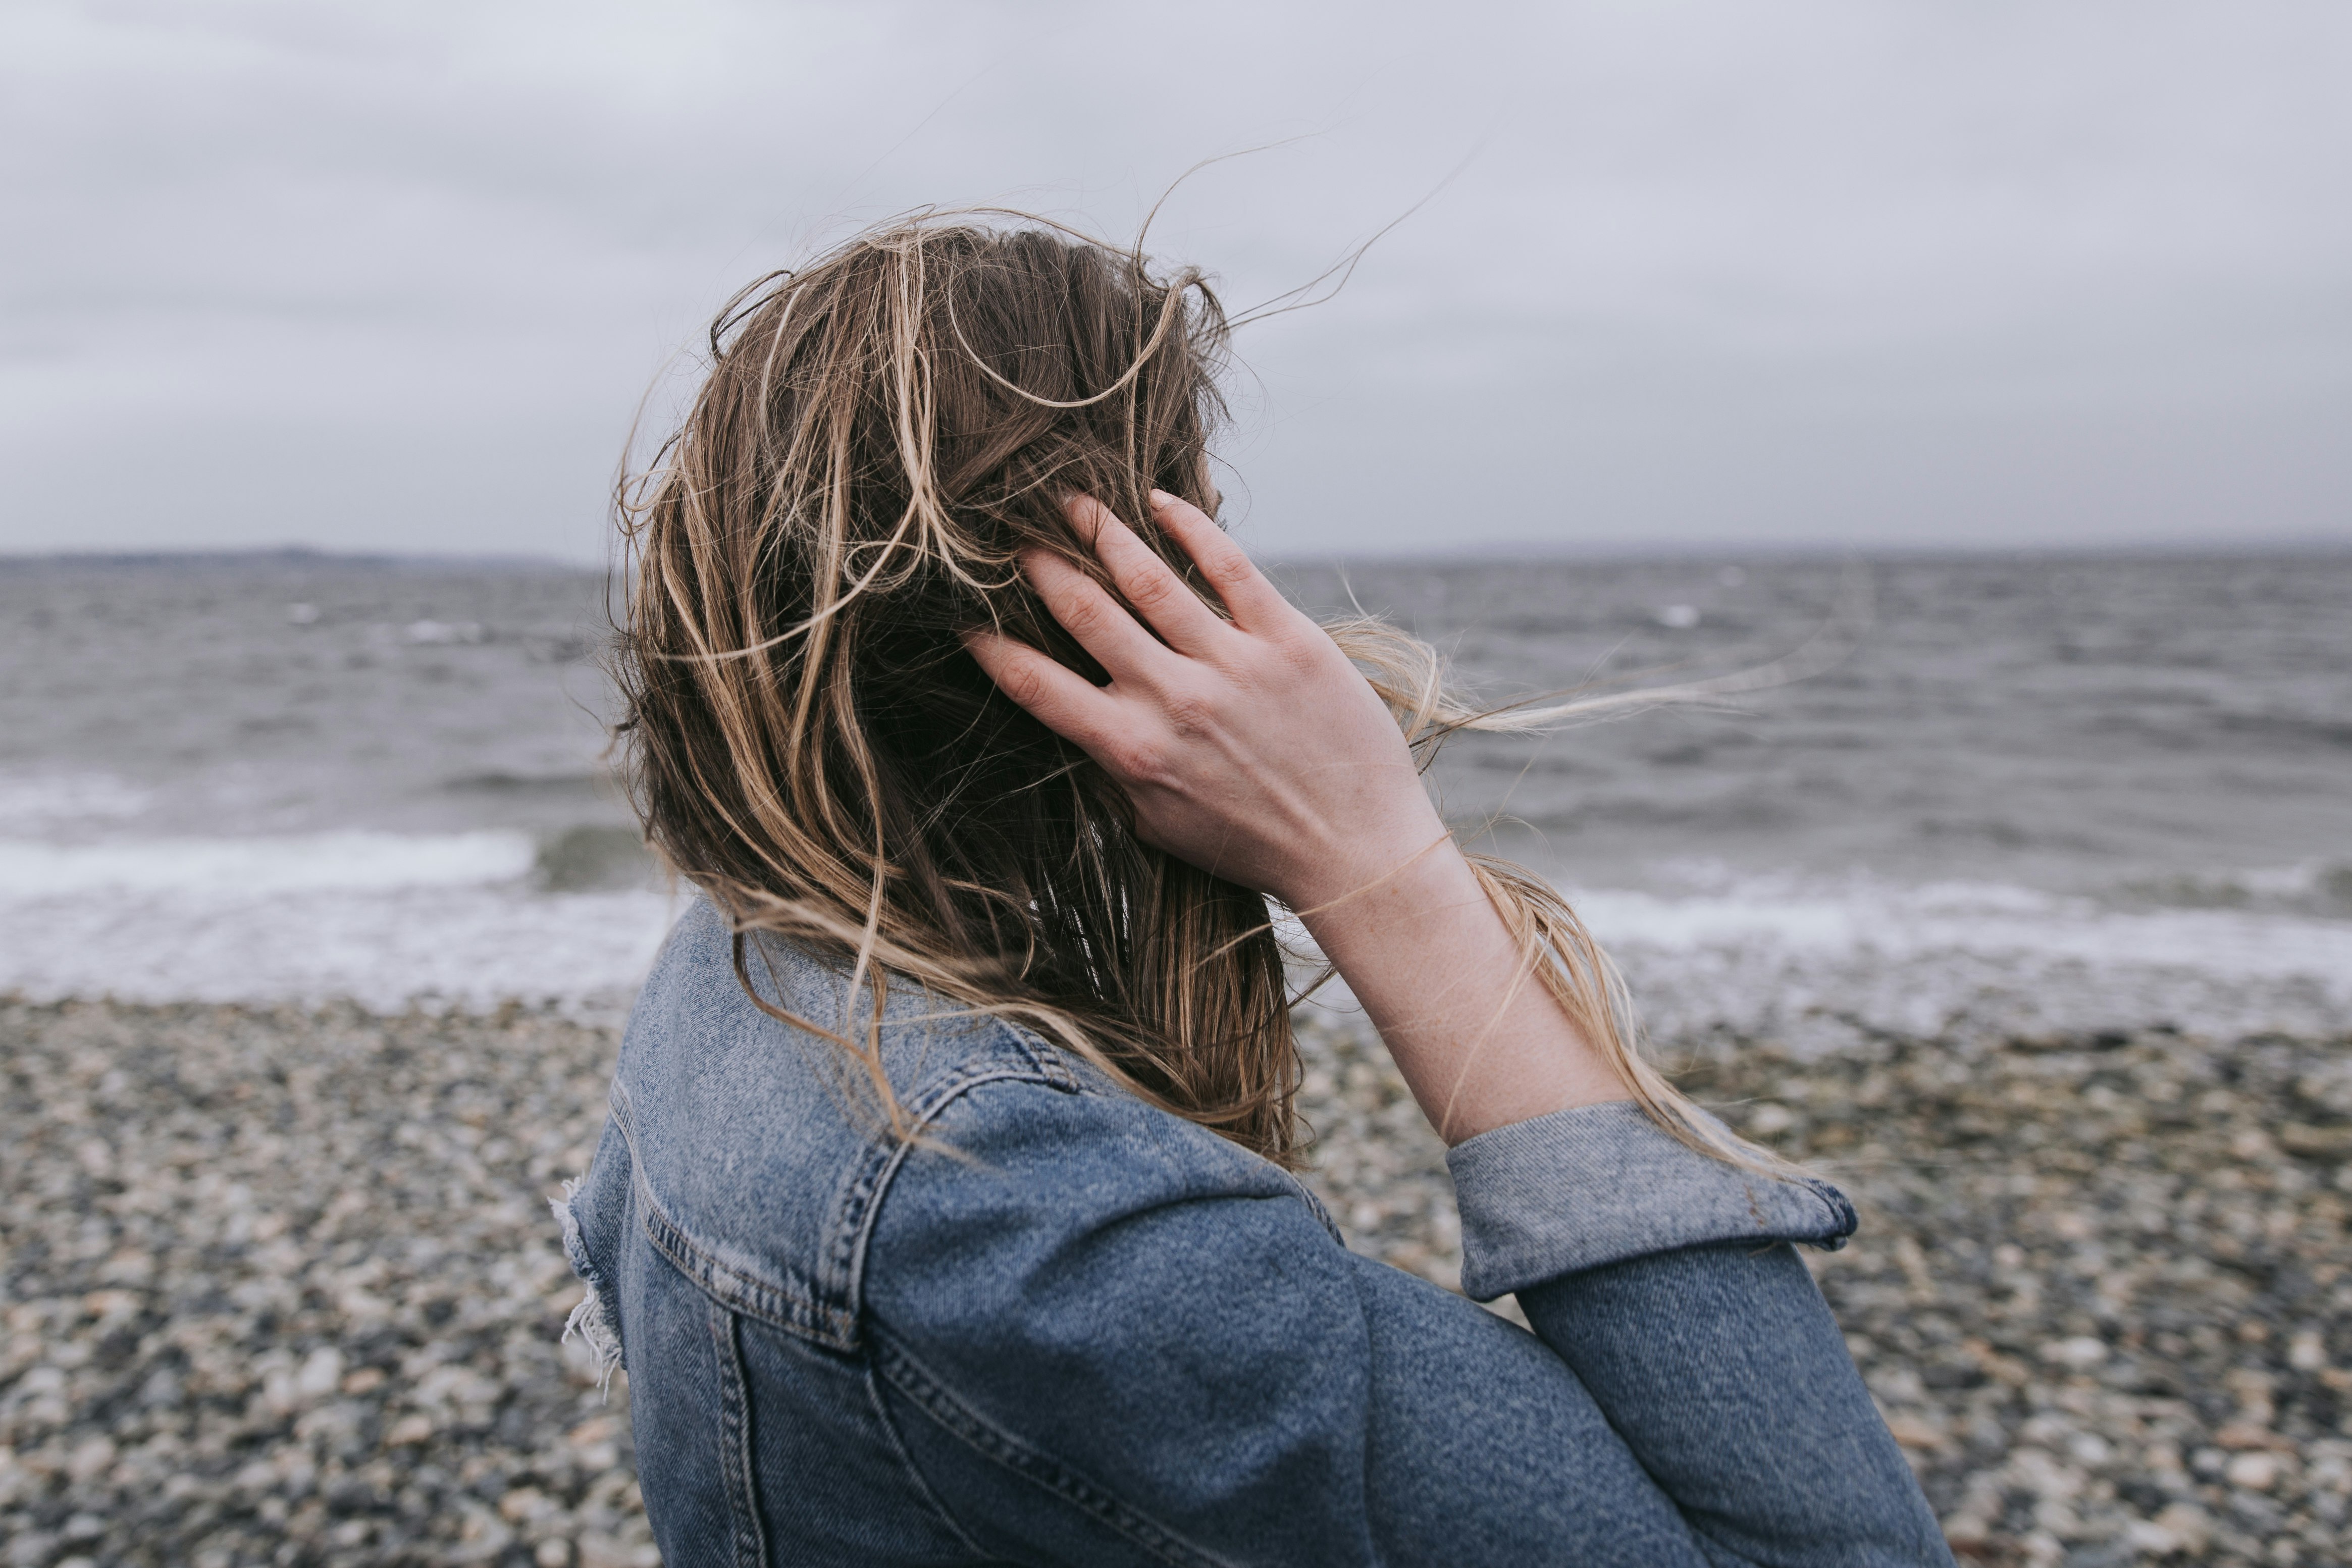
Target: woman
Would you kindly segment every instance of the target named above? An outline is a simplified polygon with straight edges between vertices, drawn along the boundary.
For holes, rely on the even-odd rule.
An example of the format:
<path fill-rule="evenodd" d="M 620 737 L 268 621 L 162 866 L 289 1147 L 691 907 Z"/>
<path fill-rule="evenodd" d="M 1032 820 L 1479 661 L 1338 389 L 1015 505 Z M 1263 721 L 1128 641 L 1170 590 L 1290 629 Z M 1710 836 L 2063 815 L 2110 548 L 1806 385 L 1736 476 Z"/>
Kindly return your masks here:
<path fill-rule="evenodd" d="M 684 426 L 624 510 L 636 567 L 620 660 L 631 771 L 649 839 L 702 895 L 671 938 L 633 1015 L 593 1168 L 557 1210 L 589 1293 L 574 1321 L 604 1355 L 626 1359 L 644 1499 L 668 1563 L 1948 1563 L 1939 1534 L 1791 1243 L 1838 1246 L 1855 1223 L 1844 1198 L 1736 1141 L 1639 1059 L 1603 958 L 1539 882 L 1455 847 L 1422 788 L 1414 752 L 1475 717 L 1448 704 L 1425 647 L 1363 621 L 1326 631 L 1289 606 L 1217 528 L 1207 463 L 1224 323 L 1202 280 L 1036 225 L 988 229 L 967 220 L 882 229 L 747 292 L 716 323 L 710 374 Z M 1367 1012 L 1452 1153 L 1471 1296 L 1517 1294 L 1534 1335 L 1418 1279 L 1352 1255 L 1292 1170 L 1297 1061 L 1269 899 L 1295 911 Z"/>

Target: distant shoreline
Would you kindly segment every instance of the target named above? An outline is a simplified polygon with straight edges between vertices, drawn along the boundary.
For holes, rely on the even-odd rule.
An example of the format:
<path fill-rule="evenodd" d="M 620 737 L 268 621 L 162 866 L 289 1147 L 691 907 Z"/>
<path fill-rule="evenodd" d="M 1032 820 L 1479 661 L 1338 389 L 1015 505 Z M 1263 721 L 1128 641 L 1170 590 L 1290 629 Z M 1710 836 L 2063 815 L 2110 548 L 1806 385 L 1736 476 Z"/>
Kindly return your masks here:
<path fill-rule="evenodd" d="M 340 552 L 298 546 L 245 550 L 78 552 L 38 553 L 0 552 L 0 573 L 105 572 L 169 568 L 183 571 L 274 571 L 290 574 L 321 570 L 430 575 L 488 574 L 592 574 L 605 571 L 604 566 L 548 557 L 503 554 L 471 555 L 441 553 Z"/>
<path fill-rule="evenodd" d="M 2067 563 L 2277 560 L 2339 561 L 2352 556 L 2352 540 L 2287 540 L 2219 545 L 2208 542 L 1967 548 L 1945 545 L 1857 547 L 1828 543 L 1713 542 L 1638 548 L 1599 542 L 1505 541 L 1434 550 L 1266 552 L 1259 558 L 1273 568 L 1326 568 L 1337 565 L 1492 565 L 1504 563 L 1839 563 L 1922 564 L 2031 561 Z M 499 553 L 339 552 L 305 545 L 245 549 L 87 551 L 42 552 L 0 551 L 0 574 L 137 571 L 253 572 L 360 571 L 401 575 L 598 574 L 612 571 L 609 563 L 548 556 Z"/>

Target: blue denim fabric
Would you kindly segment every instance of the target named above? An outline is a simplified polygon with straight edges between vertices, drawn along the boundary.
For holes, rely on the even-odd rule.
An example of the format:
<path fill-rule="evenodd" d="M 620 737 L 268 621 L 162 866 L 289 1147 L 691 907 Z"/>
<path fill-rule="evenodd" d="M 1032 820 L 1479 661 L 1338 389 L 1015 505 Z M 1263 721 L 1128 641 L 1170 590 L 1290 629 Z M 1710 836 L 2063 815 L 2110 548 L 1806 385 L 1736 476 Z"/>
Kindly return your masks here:
<path fill-rule="evenodd" d="M 1804 1242 L 1834 1251 L 1857 1226 L 1853 1207 L 1838 1189 L 1811 1178 L 1775 1181 L 1708 1158 L 1698 1158 L 1629 1101 L 1555 1112 L 1467 1140 L 1447 1154 L 1464 1221 L 1465 1292 L 1483 1301 L 1581 1270 L 1675 1248 L 1727 1240 Z"/>
<path fill-rule="evenodd" d="M 885 1011 L 884 1063 L 916 1137 L 898 1136 L 840 1047 L 756 1009 L 739 989 L 723 921 L 699 904 L 674 932 L 633 1016 L 594 1165 L 559 1209 L 572 1260 L 591 1287 L 578 1326 L 626 1360 L 645 1502 L 670 1568 L 724 1563 L 1402 1563 L 1948 1564 L 1939 1532 L 1790 1241 L 1833 1244 L 1853 1229 L 1853 1213 L 1833 1188 L 1774 1183 L 1705 1160 L 1617 1106 L 1566 1112 L 1476 1138 L 1456 1149 L 1468 1277 L 1484 1291 L 1518 1290 L 1536 1336 L 1422 1281 L 1346 1251 L 1321 1209 L 1290 1174 L 1182 1120 L 1150 1108 L 1019 1029 L 895 990 Z M 864 1027 L 838 973 L 772 944 L 751 958 L 763 997 L 824 1028 Z"/>

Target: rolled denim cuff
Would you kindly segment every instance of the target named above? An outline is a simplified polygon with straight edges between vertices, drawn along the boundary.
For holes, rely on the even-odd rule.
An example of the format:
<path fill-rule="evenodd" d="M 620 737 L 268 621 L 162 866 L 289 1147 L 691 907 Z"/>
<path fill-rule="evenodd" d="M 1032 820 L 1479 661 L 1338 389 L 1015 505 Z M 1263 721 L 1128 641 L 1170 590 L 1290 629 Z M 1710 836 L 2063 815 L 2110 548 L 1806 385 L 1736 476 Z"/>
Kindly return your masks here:
<path fill-rule="evenodd" d="M 1632 1102 L 1619 1101 L 1558 1111 L 1480 1134 L 1452 1149 L 1447 1157 L 1457 1190 L 1464 1245 L 1463 1289 L 1472 1299 L 1486 1300 L 1570 1274 L 1660 1252 L 1723 1242 L 1801 1242 L 1835 1250 L 1858 1223 L 1852 1204 L 1834 1186 L 1809 1178 L 1775 1179 L 1700 1153 L 1671 1136 Z"/>

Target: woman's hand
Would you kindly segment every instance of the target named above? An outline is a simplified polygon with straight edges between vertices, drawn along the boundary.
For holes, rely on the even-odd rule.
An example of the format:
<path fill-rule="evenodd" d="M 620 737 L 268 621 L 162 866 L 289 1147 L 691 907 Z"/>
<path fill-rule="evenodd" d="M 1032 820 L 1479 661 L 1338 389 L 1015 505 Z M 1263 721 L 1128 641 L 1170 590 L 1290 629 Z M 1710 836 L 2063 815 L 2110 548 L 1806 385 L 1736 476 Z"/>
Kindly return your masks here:
<path fill-rule="evenodd" d="M 1392 715 L 1326 632 L 1287 603 L 1205 513 L 1172 496 L 1153 492 L 1156 520 L 1196 563 L 1234 617 L 1224 621 L 1120 521 L 1089 497 L 1070 502 L 1070 516 L 1143 625 L 1095 581 L 1050 552 L 1034 552 L 1024 563 L 1030 580 L 1053 615 L 1112 677 L 1101 689 L 1043 653 L 994 633 L 973 634 L 970 650 L 1010 699 L 1083 749 L 1128 791 L 1141 838 L 1195 866 L 1307 910 L 1380 880 L 1447 838 Z"/>
<path fill-rule="evenodd" d="M 1176 857 L 1291 905 L 1367 1010 L 1426 1115 L 1448 1142 L 1566 1107 L 1626 1097 L 1624 1082 L 1528 971 L 1528 959 L 1432 807 L 1394 719 L 1331 638 L 1286 602 L 1202 512 L 1155 491 L 1155 516 L 1198 565 L 1234 617 L 1223 621 L 1123 524 L 1090 499 L 1073 502 L 1073 516 L 1139 620 L 1086 574 L 1044 552 L 1028 557 L 1024 569 L 1052 613 L 1112 677 L 1102 689 L 1037 650 L 992 633 L 970 637 L 972 655 L 1010 698 L 1095 758 L 1130 795 L 1141 837 Z"/>

